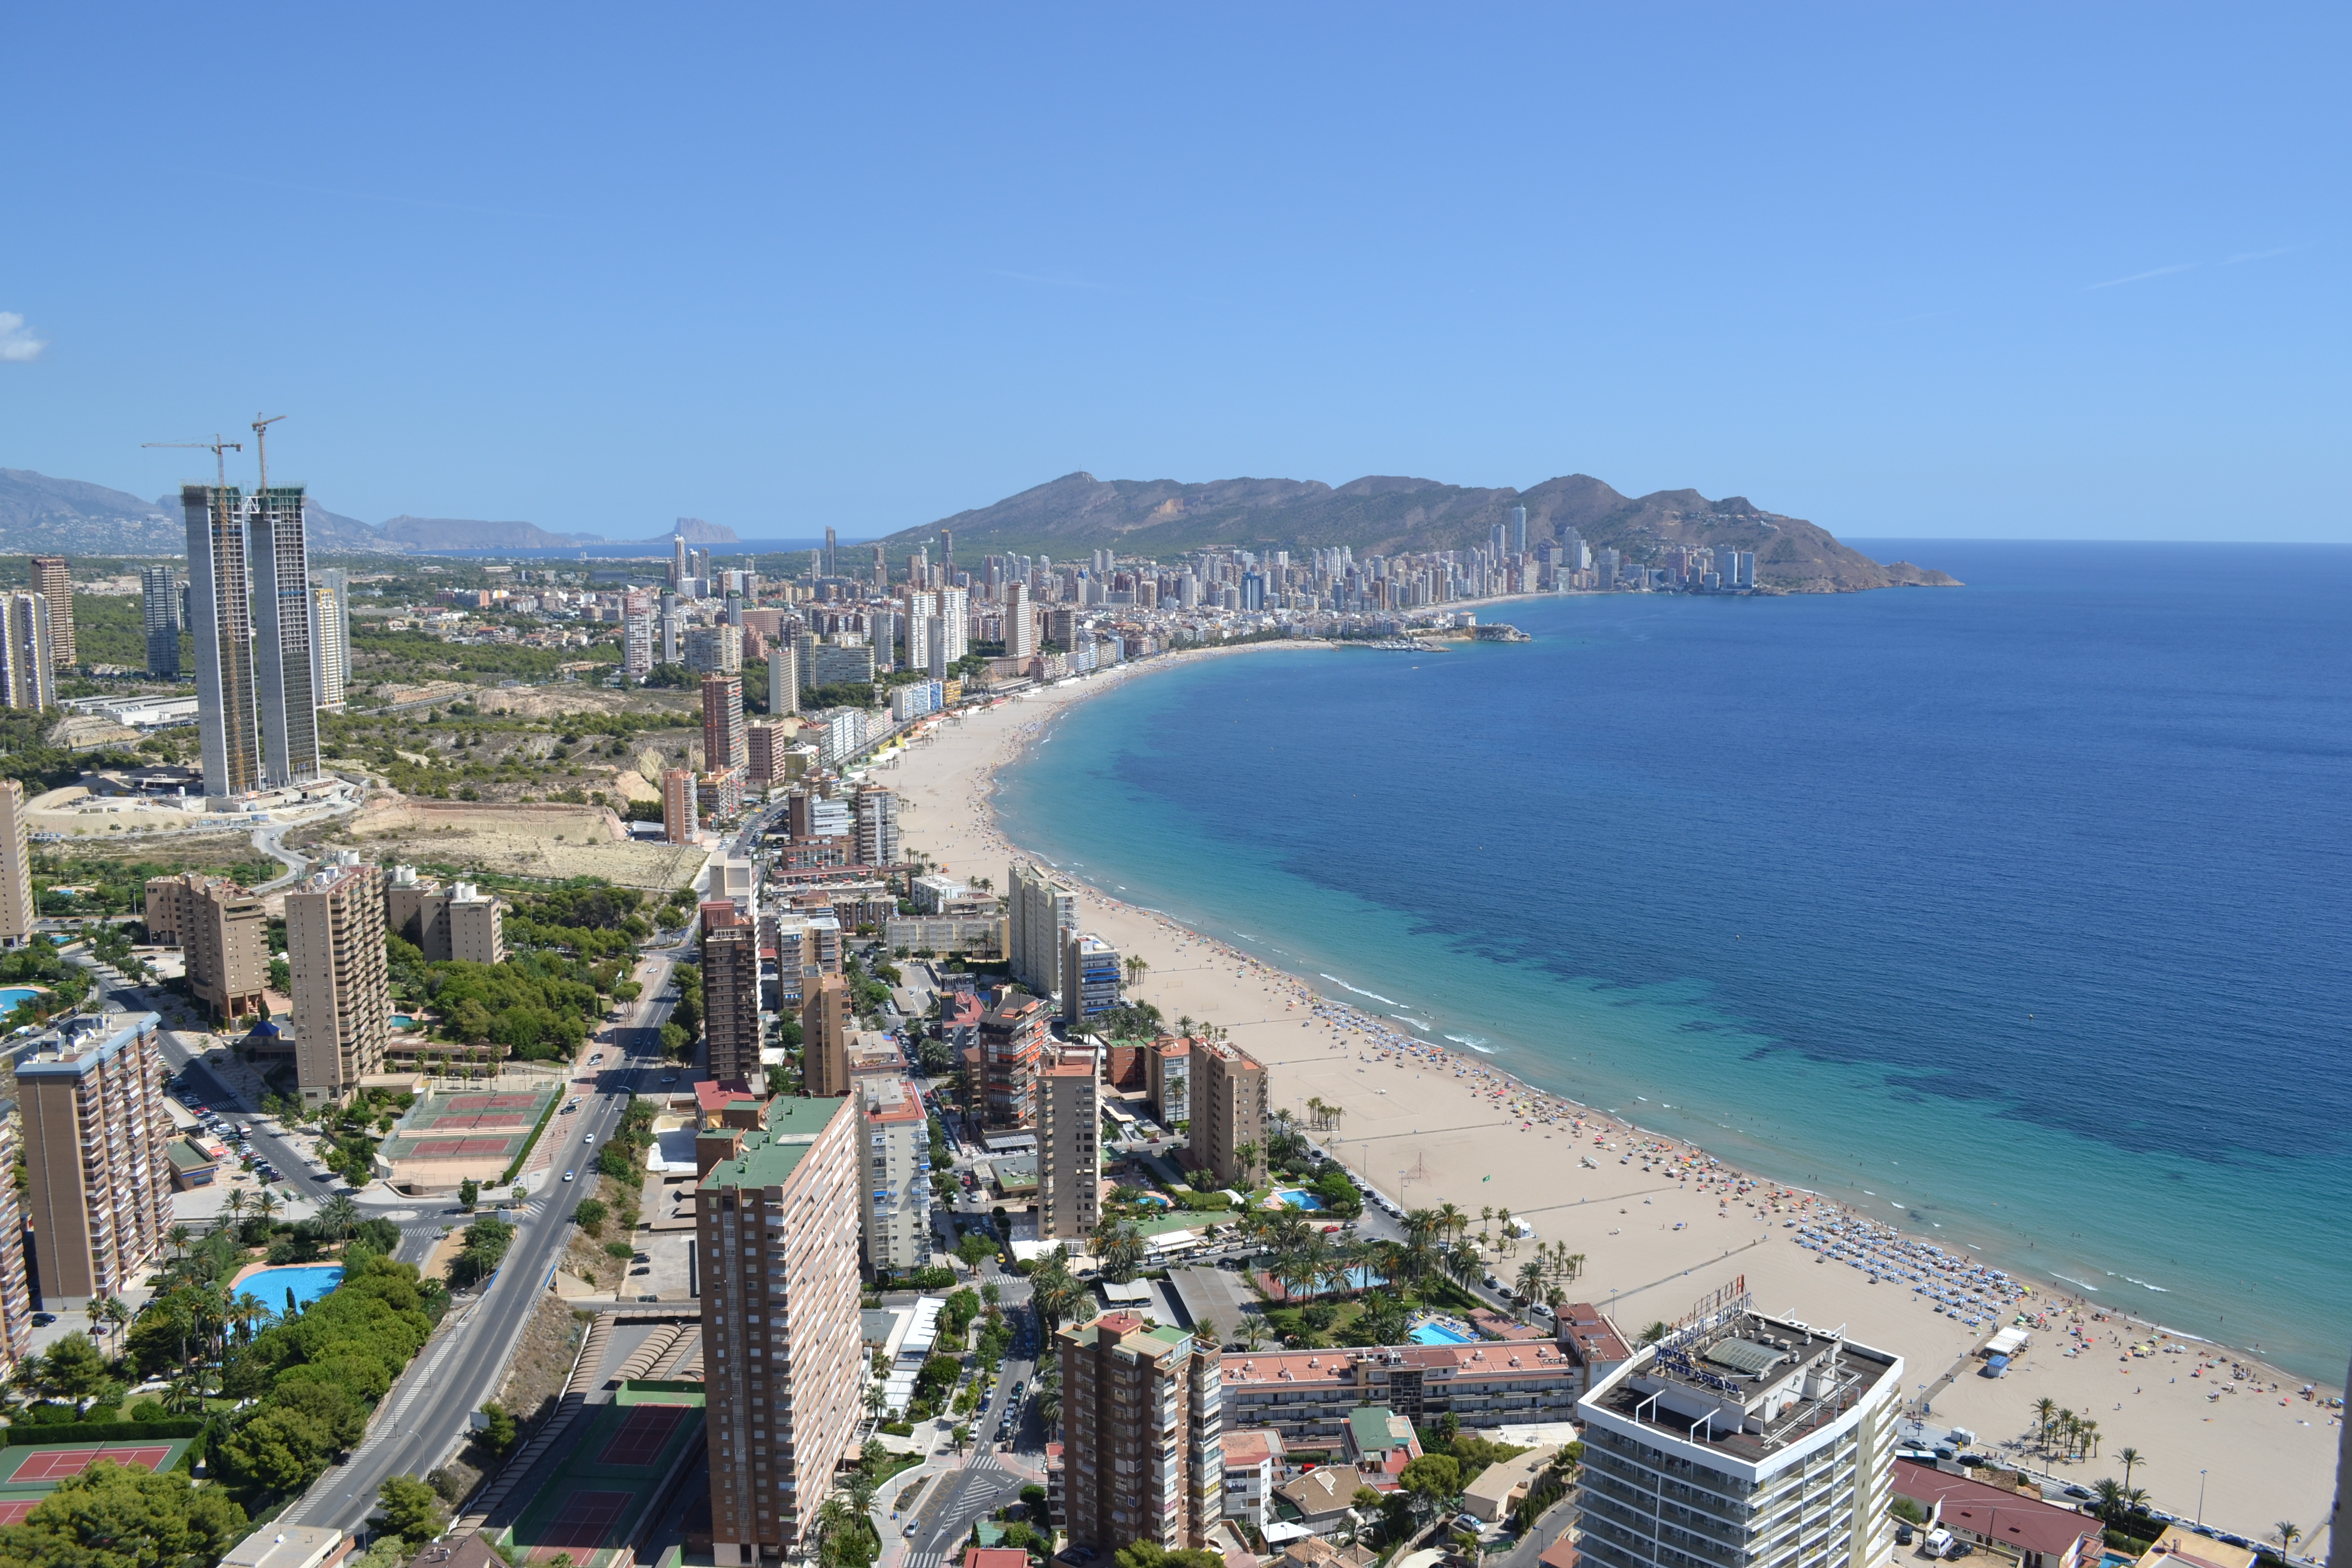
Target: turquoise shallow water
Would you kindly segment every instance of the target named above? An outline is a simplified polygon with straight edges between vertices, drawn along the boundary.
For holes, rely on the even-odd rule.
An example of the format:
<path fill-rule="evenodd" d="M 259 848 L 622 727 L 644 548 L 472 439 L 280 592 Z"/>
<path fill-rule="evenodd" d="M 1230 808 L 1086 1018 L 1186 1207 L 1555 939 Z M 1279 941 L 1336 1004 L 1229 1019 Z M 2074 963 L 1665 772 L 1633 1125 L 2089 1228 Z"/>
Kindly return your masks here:
<path fill-rule="evenodd" d="M 275 1311 L 282 1311 L 290 1290 L 297 1304 L 306 1307 L 332 1290 L 341 1283 L 344 1271 L 341 1265 L 303 1265 L 264 1268 L 246 1277 L 236 1287 L 238 1293 L 251 1295 Z"/>
<path fill-rule="evenodd" d="M 1619 596 L 1515 604 L 1502 612 L 1538 640 L 1447 654 L 1251 655 L 1158 674 L 1074 709 L 999 784 L 1008 834 L 1132 902 L 1164 910 L 1347 999 L 1556 1089 L 1996 1260 L 2334 1382 L 2352 1330 L 2352 1092 L 2341 1021 L 2351 1012 L 2352 789 L 2352 549 L 1905 543 L 1899 552 L 1956 573 L 1969 589 L 1755 601 Z"/>

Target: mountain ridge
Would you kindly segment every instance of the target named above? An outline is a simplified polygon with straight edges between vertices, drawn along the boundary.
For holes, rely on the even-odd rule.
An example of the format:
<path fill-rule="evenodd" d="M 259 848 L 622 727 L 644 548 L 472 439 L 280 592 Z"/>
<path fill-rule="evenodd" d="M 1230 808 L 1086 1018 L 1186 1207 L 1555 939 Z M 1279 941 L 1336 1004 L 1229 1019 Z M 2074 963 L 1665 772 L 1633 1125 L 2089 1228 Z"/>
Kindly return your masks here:
<path fill-rule="evenodd" d="M 1906 563 L 1878 563 L 1808 521 L 1766 510 L 1741 495 L 1710 500 L 1691 488 L 1628 497 L 1589 474 L 1557 476 L 1530 488 L 1455 486 L 1418 477 L 1370 475 L 1336 486 L 1315 480 L 1247 478 L 1206 481 L 1102 480 L 1083 469 L 920 528 L 902 530 L 877 542 L 909 549 L 952 529 L 960 553 L 1014 552 L 1066 555 L 1105 545 L 1161 560 L 1202 549 L 1304 550 L 1348 543 L 1359 555 L 1467 548 L 1486 543 L 1514 506 L 1527 506 L 1529 547 L 1571 526 L 1594 548 L 1616 547 L 1635 561 L 1652 561 L 1676 544 L 1754 551 L 1759 584 L 1793 592 L 1843 592 L 1898 585 L 1952 585 L 1954 578 Z"/>

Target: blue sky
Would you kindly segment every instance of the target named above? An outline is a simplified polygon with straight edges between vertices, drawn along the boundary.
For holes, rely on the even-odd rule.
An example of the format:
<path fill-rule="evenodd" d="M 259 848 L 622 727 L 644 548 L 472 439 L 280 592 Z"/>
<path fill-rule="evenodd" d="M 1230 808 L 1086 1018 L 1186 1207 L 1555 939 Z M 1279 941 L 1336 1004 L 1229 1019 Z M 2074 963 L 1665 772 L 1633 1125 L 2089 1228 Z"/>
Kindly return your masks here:
<path fill-rule="evenodd" d="M 280 413 L 272 467 L 341 512 L 510 518 L 640 538 L 696 514 L 754 537 L 875 534 L 930 521 L 1082 468 L 1104 478 L 1410 475 L 1500 486 L 1581 470 L 1632 492 L 1687 485 L 1810 518 L 1843 535 L 2350 541 L 2343 8 L 1038 6 L 18 8 L 10 18 L 8 239 L 0 248 L 0 462 L 156 494 L 209 463 L 139 447 Z"/>

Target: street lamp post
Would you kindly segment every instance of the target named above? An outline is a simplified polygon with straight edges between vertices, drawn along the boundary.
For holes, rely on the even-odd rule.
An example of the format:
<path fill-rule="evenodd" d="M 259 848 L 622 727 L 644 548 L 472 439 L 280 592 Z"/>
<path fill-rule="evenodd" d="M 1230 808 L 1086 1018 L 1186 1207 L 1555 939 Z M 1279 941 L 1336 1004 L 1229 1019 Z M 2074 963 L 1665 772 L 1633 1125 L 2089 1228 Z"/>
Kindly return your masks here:
<path fill-rule="evenodd" d="M 2201 1528 L 2201 1517 L 2202 1504 L 2205 1489 L 2206 1470 L 2200 1469 L 2200 1495 L 2195 1523 Z"/>

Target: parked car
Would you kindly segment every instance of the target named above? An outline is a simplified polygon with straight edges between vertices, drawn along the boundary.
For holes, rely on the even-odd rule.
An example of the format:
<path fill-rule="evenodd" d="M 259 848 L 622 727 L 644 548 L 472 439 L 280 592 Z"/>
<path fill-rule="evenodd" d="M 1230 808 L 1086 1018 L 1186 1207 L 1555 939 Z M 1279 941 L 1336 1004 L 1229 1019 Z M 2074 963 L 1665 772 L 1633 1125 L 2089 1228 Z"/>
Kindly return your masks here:
<path fill-rule="evenodd" d="M 574 1181 L 575 1173 L 571 1171 L 567 1171 L 563 1173 L 562 1180 L 566 1184 Z"/>

